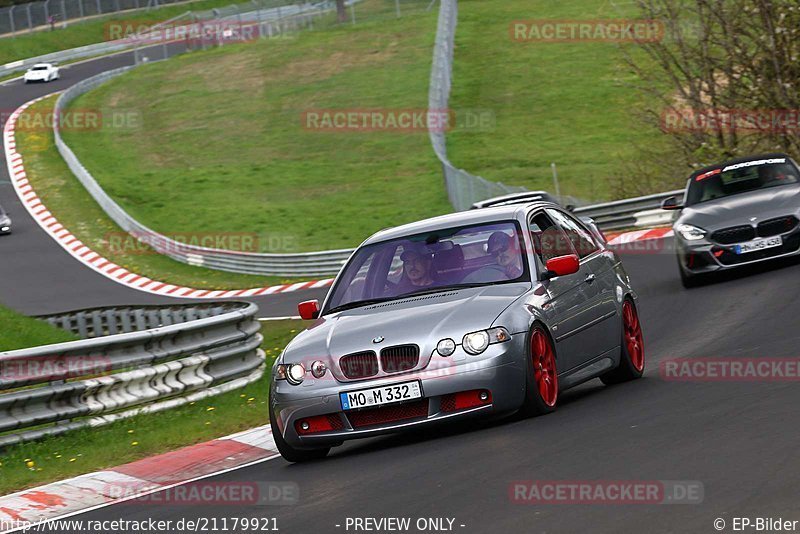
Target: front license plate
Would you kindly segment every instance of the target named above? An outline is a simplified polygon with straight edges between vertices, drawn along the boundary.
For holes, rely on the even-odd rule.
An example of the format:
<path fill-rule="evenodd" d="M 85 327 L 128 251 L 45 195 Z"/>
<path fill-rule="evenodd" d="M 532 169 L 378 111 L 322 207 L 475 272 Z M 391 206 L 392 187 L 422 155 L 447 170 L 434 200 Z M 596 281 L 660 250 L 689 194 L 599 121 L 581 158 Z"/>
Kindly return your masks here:
<path fill-rule="evenodd" d="M 782 237 L 779 236 L 775 237 L 755 240 L 745 243 L 734 245 L 734 252 L 737 254 L 745 254 L 751 252 L 758 251 L 770 248 L 780 247 L 783 243 Z"/>
<path fill-rule="evenodd" d="M 340 397 L 343 410 L 349 410 L 359 408 L 390 404 L 421 398 L 422 396 L 421 386 L 419 381 L 407 382 L 380 387 L 365 389 L 342 393 L 340 393 Z"/>

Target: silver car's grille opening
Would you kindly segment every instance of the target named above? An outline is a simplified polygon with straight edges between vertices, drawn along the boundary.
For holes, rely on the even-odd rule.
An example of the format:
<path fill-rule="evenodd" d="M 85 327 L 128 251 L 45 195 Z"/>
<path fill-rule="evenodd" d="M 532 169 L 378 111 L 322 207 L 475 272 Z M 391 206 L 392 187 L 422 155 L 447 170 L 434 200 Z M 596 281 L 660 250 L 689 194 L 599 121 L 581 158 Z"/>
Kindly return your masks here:
<path fill-rule="evenodd" d="M 417 366 L 419 359 L 419 347 L 416 345 L 402 345 L 386 348 L 381 350 L 380 357 L 381 367 L 385 373 L 398 373 L 410 370 Z"/>
<path fill-rule="evenodd" d="M 790 215 L 761 222 L 758 226 L 758 237 L 770 237 L 783 234 L 794 230 L 798 223 L 798 219 L 795 217 Z"/>
<path fill-rule="evenodd" d="M 752 240 L 756 237 L 756 231 L 754 227 L 750 226 L 738 226 L 723 229 L 715 232 L 711 235 L 711 240 L 723 245 L 739 243 Z"/>
<path fill-rule="evenodd" d="M 343 356 L 339 362 L 339 366 L 346 378 L 351 379 L 355 379 L 371 377 L 378 374 L 378 363 L 376 353 L 372 351 L 366 351 Z"/>

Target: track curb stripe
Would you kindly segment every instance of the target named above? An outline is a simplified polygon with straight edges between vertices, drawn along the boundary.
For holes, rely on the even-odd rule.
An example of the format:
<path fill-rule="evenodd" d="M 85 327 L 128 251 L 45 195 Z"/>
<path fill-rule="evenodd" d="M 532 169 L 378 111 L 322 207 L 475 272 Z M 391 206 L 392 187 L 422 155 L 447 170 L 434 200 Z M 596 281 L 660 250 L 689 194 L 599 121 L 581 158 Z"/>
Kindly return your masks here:
<path fill-rule="evenodd" d="M 20 528 L 7 530 L 3 532 L 14 532 L 23 528 L 22 522 L 43 522 L 65 517 L 87 510 L 141 497 L 162 490 L 197 481 L 258 462 L 279 457 L 270 426 L 266 425 L 231 435 L 109 469 L 80 476 L 0 497 L 0 522 L 7 525 L 15 521 L 20 522 Z"/>
<path fill-rule="evenodd" d="M 3 136 L 5 154 L 10 177 L 18 197 L 36 223 L 76 260 L 113 281 L 133 289 L 153 294 L 166 295 L 176 298 L 197 299 L 230 298 L 236 297 L 264 295 L 330 286 L 334 282 L 332 278 L 315 281 L 302 282 L 289 285 L 283 284 L 269 287 L 234 290 L 220 290 L 198 289 L 171 285 L 147 279 L 111 262 L 92 250 L 60 224 L 47 209 L 27 179 L 22 155 L 16 151 L 15 132 L 16 122 L 20 115 L 30 106 L 57 93 L 53 93 L 35 99 L 24 104 L 11 114 L 6 123 Z M 148 281 L 142 284 L 143 279 Z"/>

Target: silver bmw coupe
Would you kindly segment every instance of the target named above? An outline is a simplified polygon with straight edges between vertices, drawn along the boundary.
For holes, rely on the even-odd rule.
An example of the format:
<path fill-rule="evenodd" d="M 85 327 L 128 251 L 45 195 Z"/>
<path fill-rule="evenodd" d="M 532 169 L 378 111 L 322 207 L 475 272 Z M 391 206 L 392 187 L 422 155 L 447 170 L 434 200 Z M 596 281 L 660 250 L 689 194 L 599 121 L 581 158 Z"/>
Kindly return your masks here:
<path fill-rule="evenodd" d="M 608 385 L 641 377 L 645 364 L 643 336 L 637 312 L 637 296 L 618 256 L 586 224 L 555 204 L 539 201 L 473 210 L 438 217 L 379 232 L 368 239 L 355 251 L 339 274 L 323 304 L 311 300 L 298 305 L 301 317 L 315 321 L 288 345 L 274 364 L 270 396 L 270 418 L 274 438 L 283 458 L 295 462 L 320 458 L 345 440 L 398 432 L 464 418 L 521 412 L 527 416 L 553 412 L 562 391 L 597 377 Z"/>

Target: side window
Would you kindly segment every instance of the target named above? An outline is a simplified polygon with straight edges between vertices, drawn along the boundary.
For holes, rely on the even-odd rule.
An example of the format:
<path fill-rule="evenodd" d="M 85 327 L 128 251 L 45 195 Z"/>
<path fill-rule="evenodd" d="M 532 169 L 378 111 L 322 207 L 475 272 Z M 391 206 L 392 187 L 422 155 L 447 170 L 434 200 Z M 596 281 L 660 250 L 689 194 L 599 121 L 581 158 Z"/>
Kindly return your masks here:
<path fill-rule="evenodd" d="M 579 223 L 561 211 L 550 209 L 545 210 L 561 227 L 565 231 L 578 255 L 581 258 L 587 257 L 597 251 L 599 248 L 589 232 L 582 227 Z"/>
<path fill-rule="evenodd" d="M 557 257 L 571 254 L 575 254 L 571 242 L 563 230 L 549 217 L 544 212 L 539 212 L 533 216 L 529 225 L 531 236 L 535 251 L 543 266 L 551 259 Z"/>

